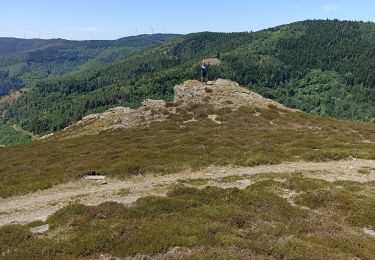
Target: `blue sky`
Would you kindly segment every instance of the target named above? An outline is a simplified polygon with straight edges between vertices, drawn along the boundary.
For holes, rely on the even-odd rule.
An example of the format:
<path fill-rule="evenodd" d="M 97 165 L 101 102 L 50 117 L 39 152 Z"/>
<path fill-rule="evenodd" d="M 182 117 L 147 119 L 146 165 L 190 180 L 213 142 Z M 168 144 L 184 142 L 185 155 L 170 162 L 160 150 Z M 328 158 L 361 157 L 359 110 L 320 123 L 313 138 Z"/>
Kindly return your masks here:
<path fill-rule="evenodd" d="M 375 21 L 375 0 L 316 0 L 312 1 L 292 0 L 206 0 L 202 1 L 196 0 L 0 0 L 0 37 L 37 38 L 60 38 L 81 40 L 86 39 L 114 39 L 126 36 L 149 33 L 180 33 L 184 34 L 192 32 L 211 31 L 231 32 L 236 31 L 254 31 L 282 24 L 309 19 L 328 19 Z"/>

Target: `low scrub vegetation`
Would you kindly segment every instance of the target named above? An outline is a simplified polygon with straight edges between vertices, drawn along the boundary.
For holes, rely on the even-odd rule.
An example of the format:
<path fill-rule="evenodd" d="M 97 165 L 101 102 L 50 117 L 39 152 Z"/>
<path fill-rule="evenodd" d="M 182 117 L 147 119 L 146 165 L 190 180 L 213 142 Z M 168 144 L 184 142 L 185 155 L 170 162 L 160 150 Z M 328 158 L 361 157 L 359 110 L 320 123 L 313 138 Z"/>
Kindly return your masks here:
<path fill-rule="evenodd" d="M 210 113 L 217 114 L 212 107 L 200 110 L 198 105 L 190 108 L 195 112 L 198 120 L 194 122 L 182 123 L 194 117 L 189 109 L 181 110 L 179 114 L 170 116 L 167 121 L 152 123 L 150 127 L 126 129 L 61 141 L 58 136 L 53 140 L 36 142 L 25 146 L 0 148 L 0 198 L 48 188 L 54 185 L 80 178 L 88 172 L 95 172 L 121 178 L 139 174 L 152 173 L 167 174 L 186 169 L 196 170 L 211 165 L 227 165 L 254 166 L 262 164 L 272 164 L 284 161 L 296 161 L 300 160 L 317 161 L 338 160 L 353 157 L 369 159 L 375 159 L 375 146 L 364 140 L 375 140 L 375 129 L 373 124 L 347 122 L 315 116 L 299 112 L 287 112 L 276 109 L 266 109 L 243 107 L 235 111 L 227 110 L 216 119 L 224 123 L 219 125 L 204 117 L 201 111 L 210 109 Z"/>
<path fill-rule="evenodd" d="M 198 178 L 196 179 L 184 179 L 178 180 L 179 183 L 195 186 L 207 185 L 209 183 L 210 179 L 204 178 Z"/>
<path fill-rule="evenodd" d="M 367 167 L 363 167 L 359 169 L 358 172 L 358 173 L 365 174 L 370 174 L 371 170 L 371 169 Z"/>
<path fill-rule="evenodd" d="M 94 257 L 104 253 L 118 257 L 141 254 L 162 256 L 174 247 L 187 248 L 188 256 L 194 258 L 220 257 L 225 256 L 235 259 L 247 257 L 279 259 L 283 258 L 334 259 L 345 259 L 352 258 L 371 259 L 375 257 L 375 241 L 361 232 L 363 227 L 375 228 L 375 202 L 369 193 L 363 194 L 362 190 L 374 189 L 373 183 L 339 182 L 328 182 L 304 177 L 299 174 L 286 175 L 283 183 L 270 177 L 254 183 L 243 190 L 208 187 L 200 189 L 177 185 L 169 192 L 167 197 L 156 197 L 152 196 L 139 199 L 134 207 L 129 208 L 121 204 L 109 202 L 94 207 L 75 204 L 66 207 L 57 212 L 46 221 L 52 229 L 43 235 L 31 234 L 29 230 L 31 226 L 46 224 L 42 222 L 33 223 L 27 226 L 14 225 L 0 228 L 0 250 L 3 258 L 45 258 Z M 295 200 L 298 206 L 293 206 L 279 194 L 282 189 L 288 189 L 297 193 Z M 360 189 L 350 189 L 354 185 Z"/>

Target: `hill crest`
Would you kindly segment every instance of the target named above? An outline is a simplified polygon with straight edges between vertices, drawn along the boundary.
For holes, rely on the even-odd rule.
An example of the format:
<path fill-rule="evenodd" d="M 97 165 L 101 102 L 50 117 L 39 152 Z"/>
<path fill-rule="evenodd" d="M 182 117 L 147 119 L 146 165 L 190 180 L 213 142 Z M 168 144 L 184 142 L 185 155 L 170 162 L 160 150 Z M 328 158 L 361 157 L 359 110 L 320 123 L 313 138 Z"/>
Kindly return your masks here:
<path fill-rule="evenodd" d="M 188 110 L 191 117 L 182 124 L 197 121 L 197 117 L 206 116 L 215 123 L 219 124 L 223 123 L 215 119 L 217 116 L 214 112 L 204 111 L 208 106 L 216 109 L 228 109 L 232 111 L 239 109 L 240 107 L 263 108 L 276 108 L 287 111 L 296 111 L 298 110 L 288 108 L 272 100 L 265 98 L 258 94 L 240 86 L 239 84 L 233 81 L 224 79 L 218 79 L 214 81 L 210 81 L 205 84 L 195 80 L 188 80 L 174 87 L 174 101 L 168 103 L 163 100 L 146 99 L 142 102 L 142 106 L 136 109 L 119 106 L 108 110 L 102 113 L 92 114 L 86 116 L 81 120 L 76 123 L 65 128 L 56 135 L 65 138 L 71 138 L 86 135 L 93 135 L 98 134 L 103 131 L 107 131 L 124 128 L 140 127 L 147 127 L 153 122 L 162 122 L 172 115 L 179 116 L 180 112 Z M 199 109 L 199 106 L 206 107 L 194 114 L 190 110 L 195 109 Z M 41 138 L 44 139 L 53 135 L 48 135 Z"/>

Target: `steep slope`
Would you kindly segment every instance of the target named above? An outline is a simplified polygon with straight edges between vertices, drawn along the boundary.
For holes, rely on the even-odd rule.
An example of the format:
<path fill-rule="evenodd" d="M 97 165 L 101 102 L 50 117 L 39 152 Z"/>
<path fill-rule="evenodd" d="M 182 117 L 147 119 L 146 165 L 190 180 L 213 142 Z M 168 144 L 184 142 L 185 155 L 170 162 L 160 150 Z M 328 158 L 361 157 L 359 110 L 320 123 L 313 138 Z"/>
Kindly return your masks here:
<path fill-rule="evenodd" d="M 63 128 L 89 114 L 100 112 L 119 106 L 128 106 L 135 108 L 141 105 L 141 101 L 148 98 L 170 100 L 173 95 L 173 86 L 189 79 L 197 77 L 197 63 L 203 59 L 216 57 L 220 59 L 220 65 L 210 67 L 209 79 L 226 78 L 234 80 L 264 96 L 275 99 L 287 106 L 320 115 L 368 121 L 372 120 L 375 114 L 374 71 L 375 36 L 373 32 L 375 27 L 373 23 L 342 21 L 316 20 L 294 23 L 252 33 L 202 33 L 192 34 L 169 41 L 91 74 L 80 74 L 61 80 L 52 80 L 38 85 L 15 105 L 9 108 L 7 120 L 18 122 L 27 130 L 41 134 L 52 132 Z"/>
<path fill-rule="evenodd" d="M 98 41 L 71 41 L 60 39 L 43 40 L 39 39 L 30 39 L 0 38 L 0 96 L 6 95 L 11 91 L 25 86 L 29 87 L 42 80 L 49 78 L 59 77 L 73 73 L 90 69 L 95 69 L 114 62 L 119 59 L 126 57 L 138 51 L 158 44 L 166 40 L 176 37 L 178 35 L 164 34 L 157 34 L 153 35 L 143 35 L 131 37 L 127 37 L 116 40 Z"/>

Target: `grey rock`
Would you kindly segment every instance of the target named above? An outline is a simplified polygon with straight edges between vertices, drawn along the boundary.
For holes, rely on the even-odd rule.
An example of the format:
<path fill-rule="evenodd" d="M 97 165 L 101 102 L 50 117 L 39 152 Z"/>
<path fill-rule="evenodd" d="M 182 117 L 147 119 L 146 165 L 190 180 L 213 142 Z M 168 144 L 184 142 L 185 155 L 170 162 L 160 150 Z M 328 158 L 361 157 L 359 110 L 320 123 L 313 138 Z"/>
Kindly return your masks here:
<path fill-rule="evenodd" d="M 371 229 L 367 228 L 363 228 L 363 232 L 367 235 L 373 238 L 375 238 L 375 231 Z"/>
<path fill-rule="evenodd" d="M 30 231 L 34 234 L 38 234 L 47 232 L 49 229 L 49 224 L 45 224 L 47 225 L 44 225 L 36 227 L 30 228 Z"/>
<path fill-rule="evenodd" d="M 90 180 L 103 180 L 107 177 L 103 175 L 88 175 L 83 177 L 85 178 L 83 179 Z"/>

